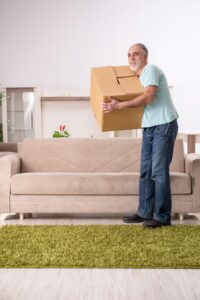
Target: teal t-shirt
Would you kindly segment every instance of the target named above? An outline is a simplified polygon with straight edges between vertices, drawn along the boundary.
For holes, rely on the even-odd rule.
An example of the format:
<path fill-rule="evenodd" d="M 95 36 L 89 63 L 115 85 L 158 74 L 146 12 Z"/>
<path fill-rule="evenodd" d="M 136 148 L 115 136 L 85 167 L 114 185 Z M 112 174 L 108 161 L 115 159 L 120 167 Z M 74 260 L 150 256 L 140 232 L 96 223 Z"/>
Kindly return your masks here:
<path fill-rule="evenodd" d="M 148 127 L 165 124 L 170 122 L 178 118 L 178 115 L 173 103 L 169 90 L 167 82 L 165 75 L 161 69 L 154 65 L 147 64 L 144 68 L 140 76 L 140 80 L 143 86 L 146 87 L 152 85 L 158 87 L 155 98 L 153 102 L 145 106 L 142 121 L 142 128 Z"/>

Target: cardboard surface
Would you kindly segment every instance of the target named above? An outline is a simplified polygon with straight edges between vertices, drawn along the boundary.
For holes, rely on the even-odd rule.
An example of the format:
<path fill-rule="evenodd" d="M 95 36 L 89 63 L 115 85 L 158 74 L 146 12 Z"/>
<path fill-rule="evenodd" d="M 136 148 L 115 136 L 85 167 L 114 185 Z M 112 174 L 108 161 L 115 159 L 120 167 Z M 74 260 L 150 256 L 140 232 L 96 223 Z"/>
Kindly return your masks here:
<path fill-rule="evenodd" d="M 110 113 L 105 113 L 102 109 L 102 102 L 107 101 L 106 97 L 110 96 L 117 100 L 122 101 L 130 100 L 143 93 L 143 87 L 141 84 L 139 79 L 129 67 L 130 66 L 120 66 L 116 67 L 108 66 L 106 67 L 92 68 L 91 76 L 91 80 L 90 101 L 93 112 L 102 131 L 111 131 L 133 129 L 141 128 L 141 122 L 144 109 L 144 105 L 136 108 L 129 108 L 123 109 L 119 111 L 115 111 Z"/>

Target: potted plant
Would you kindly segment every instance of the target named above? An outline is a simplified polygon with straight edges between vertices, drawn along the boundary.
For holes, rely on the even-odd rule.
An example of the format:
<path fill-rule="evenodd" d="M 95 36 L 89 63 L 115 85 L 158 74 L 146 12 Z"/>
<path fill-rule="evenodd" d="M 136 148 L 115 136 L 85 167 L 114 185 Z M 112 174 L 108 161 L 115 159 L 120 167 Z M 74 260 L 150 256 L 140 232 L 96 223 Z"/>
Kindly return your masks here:
<path fill-rule="evenodd" d="M 53 138 L 61 138 L 63 137 L 68 138 L 70 135 L 68 131 L 66 130 L 65 129 L 66 126 L 64 125 L 60 125 L 60 130 L 58 131 L 54 131 L 53 134 Z"/>

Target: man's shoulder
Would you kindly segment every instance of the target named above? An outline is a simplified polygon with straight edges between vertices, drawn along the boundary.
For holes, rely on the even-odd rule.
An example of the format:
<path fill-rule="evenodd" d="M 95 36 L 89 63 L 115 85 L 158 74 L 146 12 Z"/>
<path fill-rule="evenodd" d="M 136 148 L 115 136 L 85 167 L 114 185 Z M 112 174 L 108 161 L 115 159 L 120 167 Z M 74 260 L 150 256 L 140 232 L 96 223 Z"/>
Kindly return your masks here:
<path fill-rule="evenodd" d="M 147 64 L 144 69 L 145 72 L 156 72 L 162 74 L 163 74 L 163 71 L 157 66 L 153 64 Z"/>
<path fill-rule="evenodd" d="M 165 76 L 162 70 L 155 65 L 151 64 L 147 64 L 144 68 L 142 73 L 140 77 L 141 83 L 142 83 L 144 87 L 151 85 L 159 86 L 161 83 L 166 81 Z"/>

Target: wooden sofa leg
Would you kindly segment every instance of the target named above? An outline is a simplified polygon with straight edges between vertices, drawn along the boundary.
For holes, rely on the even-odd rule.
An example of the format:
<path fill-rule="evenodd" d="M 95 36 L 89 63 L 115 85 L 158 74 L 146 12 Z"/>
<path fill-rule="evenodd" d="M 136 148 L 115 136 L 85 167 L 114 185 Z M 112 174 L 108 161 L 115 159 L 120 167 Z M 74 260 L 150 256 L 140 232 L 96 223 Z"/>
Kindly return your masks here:
<path fill-rule="evenodd" d="M 20 220 L 23 220 L 25 218 L 32 218 L 32 213 L 20 213 L 19 216 Z"/>
<path fill-rule="evenodd" d="M 180 213 L 179 215 L 179 219 L 182 221 L 184 218 L 184 213 Z"/>
<path fill-rule="evenodd" d="M 23 220 L 24 218 L 24 214 L 22 213 L 20 213 L 20 220 Z"/>

